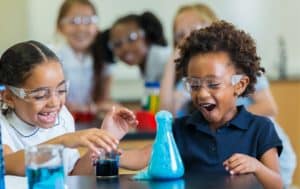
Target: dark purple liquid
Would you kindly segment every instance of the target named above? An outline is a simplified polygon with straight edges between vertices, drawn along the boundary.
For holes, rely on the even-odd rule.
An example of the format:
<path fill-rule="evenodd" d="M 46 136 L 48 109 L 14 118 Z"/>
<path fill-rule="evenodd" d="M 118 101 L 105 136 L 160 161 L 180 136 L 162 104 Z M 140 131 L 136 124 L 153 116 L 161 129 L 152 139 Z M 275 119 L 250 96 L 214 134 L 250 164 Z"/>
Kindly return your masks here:
<path fill-rule="evenodd" d="M 116 160 L 109 159 L 107 160 L 98 160 L 96 164 L 96 176 L 99 177 L 116 177 L 118 174 L 118 161 Z"/>

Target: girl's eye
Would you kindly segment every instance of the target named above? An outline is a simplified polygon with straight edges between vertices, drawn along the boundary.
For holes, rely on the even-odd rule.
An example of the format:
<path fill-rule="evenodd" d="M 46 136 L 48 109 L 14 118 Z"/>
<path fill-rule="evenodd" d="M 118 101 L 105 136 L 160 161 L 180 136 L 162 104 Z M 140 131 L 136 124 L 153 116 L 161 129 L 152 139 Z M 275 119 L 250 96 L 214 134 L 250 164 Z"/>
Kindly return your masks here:
<path fill-rule="evenodd" d="M 34 96 L 33 98 L 36 100 L 42 100 L 46 99 L 46 96 Z"/>
<path fill-rule="evenodd" d="M 28 96 L 29 97 L 34 99 L 35 100 L 43 100 L 47 98 L 49 93 L 47 91 L 41 90 L 43 91 L 38 91 L 30 93 Z"/>
<path fill-rule="evenodd" d="M 209 89 L 215 89 L 219 88 L 220 84 L 221 83 L 208 83 L 207 86 Z"/>
<path fill-rule="evenodd" d="M 121 47 L 123 43 L 121 42 L 123 41 L 117 41 L 112 43 L 112 47 L 113 49 L 117 49 Z"/>
<path fill-rule="evenodd" d="M 138 38 L 138 34 L 135 32 L 131 32 L 129 35 L 127 40 L 129 41 L 127 42 L 131 42 L 129 43 L 136 41 Z"/>

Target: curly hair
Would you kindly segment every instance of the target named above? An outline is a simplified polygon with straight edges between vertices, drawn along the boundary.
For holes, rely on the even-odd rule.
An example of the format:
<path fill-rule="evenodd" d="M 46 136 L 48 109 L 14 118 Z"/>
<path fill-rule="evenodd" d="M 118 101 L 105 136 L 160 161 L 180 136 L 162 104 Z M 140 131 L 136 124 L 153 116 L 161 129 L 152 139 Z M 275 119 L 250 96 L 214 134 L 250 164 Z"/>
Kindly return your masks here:
<path fill-rule="evenodd" d="M 243 74 L 248 76 L 250 81 L 245 91 L 240 96 L 246 96 L 249 94 L 254 92 L 254 86 L 257 80 L 256 77 L 261 75 L 262 72 L 264 72 L 264 68 L 260 67 L 260 57 L 258 57 L 256 50 L 256 46 L 254 41 L 250 35 L 241 30 L 236 29 L 235 26 L 225 21 L 219 21 L 214 23 L 210 26 L 199 30 L 194 31 L 179 48 L 180 50 L 180 57 L 174 61 L 177 63 L 177 71 L 182 73 L 185 77 L 187 74 L 187 69 L 190 59 L 198 54 L 202 54 L 214 52 L 226 52 L 229 56 L 238 73 Z"/>

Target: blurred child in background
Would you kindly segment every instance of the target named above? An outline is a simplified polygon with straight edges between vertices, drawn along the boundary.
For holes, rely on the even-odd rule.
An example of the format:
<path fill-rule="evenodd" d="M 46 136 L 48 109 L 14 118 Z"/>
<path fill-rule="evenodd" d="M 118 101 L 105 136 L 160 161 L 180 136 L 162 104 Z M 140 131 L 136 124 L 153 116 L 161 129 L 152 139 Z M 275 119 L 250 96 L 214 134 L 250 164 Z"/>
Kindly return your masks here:
<path fill-rule="evenodd" d="M 185 5 L 180 8 L 177 12 L 174 19 L 173 26 L 173 40 L 174 50 L 173 54 L 170 58 L 166 66 L 161 84 L 160 97 L 160 108 L 167 110 L 171 112 L 177 116 L 181 116 L 187 114 L 188 107 L 187 104 L 190 100 L 189 94 L 185 92 L 182 82 L 178 82 L 181 78 L 179 73 L 176 77 L 175 68 L 175 63 L 174 61 L 178 55 L 178 50 L 177 48 L 193 30 L 203 28 L 210 25 L 212 22 L 217 21 L 217 17 L 211 8 L 204 4 L 198 3 L 197 4 Z"/>
<path fill-rule="evenodd" d="M 167 47 L 167 43 L 163 33 L 163 29 L 162 25 L 159 20 L 155 15 L 150 12 L 145 12 L 140 15 L 134 14 L 127 15 L 118 19 L 113 25 L 110 30 L 109 41 L 109 46 L 113 53 L 115 57 L 116 57 L 125 63 L 129 65 L 134 65 L 139 67 L 141 75 L 145 81 L 153 81 L 160 82 L 163 73 L 164 67 L 170 55 L 170 48 Z"/>
<path fill-rule="evenodd" d="M 71 83 L 69 95 L 67 99 L 67 106 L 71 112 L 85 112 L 96 113 L 103 110 L 105 112 L 111 109 L 112 103 L 110 99 L 111 72 L 111 68 L 104 60 L 101 56 L 101 47 L 97 48 L 98 43 L 95 42 L 96 35 L 99 34 L 99 30 L 97 26 L 98 17 L 94 5 L 88 0 L 66 0 L 60 8 L 57 20 L 57 29 L 61 35 L 62 34 L 65 39 L 66 43 L 57 49 L 57 53 L 62 62 L 66 77 Z"/>

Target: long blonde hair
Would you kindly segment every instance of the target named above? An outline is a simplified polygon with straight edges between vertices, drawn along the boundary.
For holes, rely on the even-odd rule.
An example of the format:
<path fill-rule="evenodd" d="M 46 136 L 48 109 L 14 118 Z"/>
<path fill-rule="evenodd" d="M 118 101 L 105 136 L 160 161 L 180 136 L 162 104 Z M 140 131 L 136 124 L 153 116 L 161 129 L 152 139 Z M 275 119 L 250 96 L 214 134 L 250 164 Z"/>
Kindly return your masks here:
<path fill-rule="evenodd" d="M 178 15 L 186 11 L 194 10 L 199 13 L 199 18 L 200 18 L 209 23 L 212 23 L 218 20 L 218 18 L 214 11 L 208 6 L 202 3 L 197 3 L 193 4 L 189 4 L 181 6 L 177 11 L 174 18 L 173 25 L 173 34 L 175 33 L 175 22 Z M 175 36 L 173 35 L 173 41 L 175 45 Z"/>
<path fill-rule="evenodd" d="M 65 0 L 61 6 L 59 10 L 58 15 L 56 22 L 56 25 L 57 29 L 61 27 L 61 21 L 66 15 L 74 4 L 80 4 L 85 5 L 90 7 L 95 15 L 97 15 L 97 12 L 95 7 L 93 3 L 89 0 Z"/>

